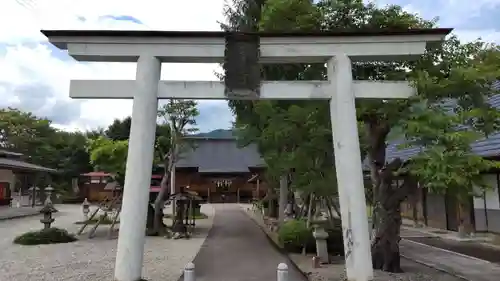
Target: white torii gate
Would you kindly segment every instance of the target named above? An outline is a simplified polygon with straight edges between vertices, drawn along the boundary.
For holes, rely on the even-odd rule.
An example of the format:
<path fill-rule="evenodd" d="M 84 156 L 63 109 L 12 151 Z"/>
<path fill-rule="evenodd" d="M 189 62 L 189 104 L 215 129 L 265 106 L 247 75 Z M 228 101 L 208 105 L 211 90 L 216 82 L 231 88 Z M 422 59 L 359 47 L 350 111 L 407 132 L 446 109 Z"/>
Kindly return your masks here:
<path fill-rule="evenodd" d="M 220 63 L 224 61 L 225 33 L 221 32 L 124 31 L 47 30 L 42 32 L 54 45 L 63 50 L 68 50 L 68 54 L 79 61 L 118 62 L 137 62 L 136 80 L 72 80 L 70 86 L 70 97 L 82 99 L 133 99 L 132 123 L 131 127 L 121 219 L 115 270 L 115 278 L 119 281 L 137 281 L 141 277 L 149 190 L 157 114 L 158 99 L 226 99 L 223 82 L 160 81 L 161 63 L 185 62 L 194 63 Z M 372 280 L 373 276 L 369 235 L 355 106 L 355 98 L 407 98 L 415 92 L 406 82 L 352 81 L 351 61 L 368 60 L 387 61 L 401 58 L 406 59 L 424 54 L 427 42 L 442 41 L 451 29 L 418 29 L 403 31 L 382 30 L 307 34 L 260 34 L 260 63 L 316 63 L 327 62 L 328 81 L 264 81 L 261 86 L 260 99 L 292 100 L 309 99 L 329 99 L 330 105 L 336 169 L 338 183 L 348 279 L 360 281 Z"/>

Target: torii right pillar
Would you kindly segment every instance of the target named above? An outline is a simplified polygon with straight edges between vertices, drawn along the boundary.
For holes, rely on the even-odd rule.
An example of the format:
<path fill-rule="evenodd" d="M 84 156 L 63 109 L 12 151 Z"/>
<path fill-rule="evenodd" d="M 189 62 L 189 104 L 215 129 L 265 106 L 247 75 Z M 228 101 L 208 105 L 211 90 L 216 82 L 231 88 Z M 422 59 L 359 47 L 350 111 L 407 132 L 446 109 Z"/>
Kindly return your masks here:
<path fill-rule="evenodd" d="M 344 54 L 339 54 L 329 60 L 327 67 L 328 78 L 334 94 L 330 100 L 330 109 L 336 172 L 340 205 L 347 276 L 348 280 L 365 281 L 373 279 L 373 270 L 371 258 L 371 249 L 366 208 L 359 138 L 355 105 L 355 98 L 353 90 L 353 82 L 351 62 L 350 58 Z"/>

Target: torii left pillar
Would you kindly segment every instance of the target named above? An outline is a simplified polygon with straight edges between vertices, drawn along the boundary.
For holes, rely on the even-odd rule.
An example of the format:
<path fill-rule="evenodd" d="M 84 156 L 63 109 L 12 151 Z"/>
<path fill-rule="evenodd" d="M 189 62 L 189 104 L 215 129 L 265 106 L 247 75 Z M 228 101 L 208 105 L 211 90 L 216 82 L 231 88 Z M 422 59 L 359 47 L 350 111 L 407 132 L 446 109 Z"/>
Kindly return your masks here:
<path fill-rule="evenodd" d="M 120 232 L 117 249 L 115 271 L 115 281 L 137 281 L 141 279 L 145 238 L 146 221 L 149 195 L 149 191 L 154 153 L 154 147 L 158 102 L 158 83 L 161 71 L 161 63 L 158 58 L 150 56 L 140 56 L 137 62 L 135 95 L 133 100 L 132 121 L 131 125 L 126 170 L 121 217 L 126 218 L 120 221 Z"/>

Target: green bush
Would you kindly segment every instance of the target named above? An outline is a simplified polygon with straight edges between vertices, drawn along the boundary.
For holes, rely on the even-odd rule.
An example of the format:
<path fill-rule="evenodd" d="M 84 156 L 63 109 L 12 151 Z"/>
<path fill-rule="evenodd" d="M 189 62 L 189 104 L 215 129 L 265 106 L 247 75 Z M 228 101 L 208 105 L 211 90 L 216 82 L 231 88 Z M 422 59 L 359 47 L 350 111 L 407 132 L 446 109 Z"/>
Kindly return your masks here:
<path fill-rule="evenodd" d="M 261 204 L 262 208 L 269 208 L 269 200 L 262 200 L 261 202 L 260 200 L 260 206 Z"/>
<path fill-rule="evenodd" d="M 306 226 L 306 222 L 302 220 L 289 220 L 282 225 L 278 231 L 278 239 L 285 249 L 290 252 L 299 252 L 307 243 L 311 237 L 311 232 Z"/>
<path fill-rule="evenodd" d="M 14 241 L 15 244 L 26 245 L 55 244 L 58 243 L 67 243 L 76 241 L 77 239 L 75 236 L 67 232 L 66 230 L 53 227 L 53 228 L 44 229 L 37 231 L 33 231 L 25 233 L 15 238 Z"/>
<path fill-rule="evenodd" d="M 340 219 L 336 219 L 332 226 L 330 222 L 326 221 L 312 221 L 310 225 L 317 225 L 323 227 L 328 234 L 327 242 L 327 246 L 329 254 L 334 255 L 338 255 L 343 256 L 344 254 L 343 239 L 341 223 Z M 306 253 L 316 253 L 316 249 L 315 240 L 312 234 L 312 229 L 311 231 L 311 235 L 306 245 Z"/>
<path fill-rule="evenodd" d="M 290 220 L 281 227 L 278 232 L 278 237 L 279 241 L 287 252 L 298 253 L 302 252 L 304 245 L 307 253 L 316 253 L 316 242 L 312 234 L 313 230 L 306 227 L 306 222 L 303 220 Z M 329 235 L 327 242 L 328 252 L 333 255 L 344 255 L 342 228 L 341 230 L 340 220 L 335 221 L 333 228 L 329 222 L 315 222 L 316 225 L 322 226 Z"/>

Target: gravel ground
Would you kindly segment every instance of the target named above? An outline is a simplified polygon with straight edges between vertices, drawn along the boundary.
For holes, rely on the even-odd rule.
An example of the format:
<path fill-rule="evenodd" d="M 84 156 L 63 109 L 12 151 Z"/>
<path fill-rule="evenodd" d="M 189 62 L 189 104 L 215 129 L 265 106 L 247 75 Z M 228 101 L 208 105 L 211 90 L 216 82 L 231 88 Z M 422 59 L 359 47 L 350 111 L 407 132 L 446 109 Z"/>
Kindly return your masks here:
<path fill-rule="evenodd" d="M 0 222 L 0 274 L 0 281 L 101 281 L 109 281 L 113 280 L 116 247 L 117 239 L 111 240 L 106 239 L 108 226 L 99 227 L 96 237 L 90 241 L 84 233 L 79 240 L 73 243 L 33 246 L 23 246 L 12 244 L 13 239 L 18 235 L 30 230 L 41 229 L 40 216 Z M 185 265 L 193 260 L 204 241 L 208 232 L 212 225 L 214 212 L 211 205 L 202 205 L 202 211 L 210 218 L 197 221 L 197 233 L 189 240 L 173 240 L 160 237 L 147 237 L 145 246 L 144 259 L 143 277 L 151 281 L 176 281 L 180 276 Z M 80 205 L 58 205 L 59 212 L 55 214 L 55 221 L 54 226 L 64 228 L 74 233 L 81 227 L 73 223 L 82 219 Z"/>

